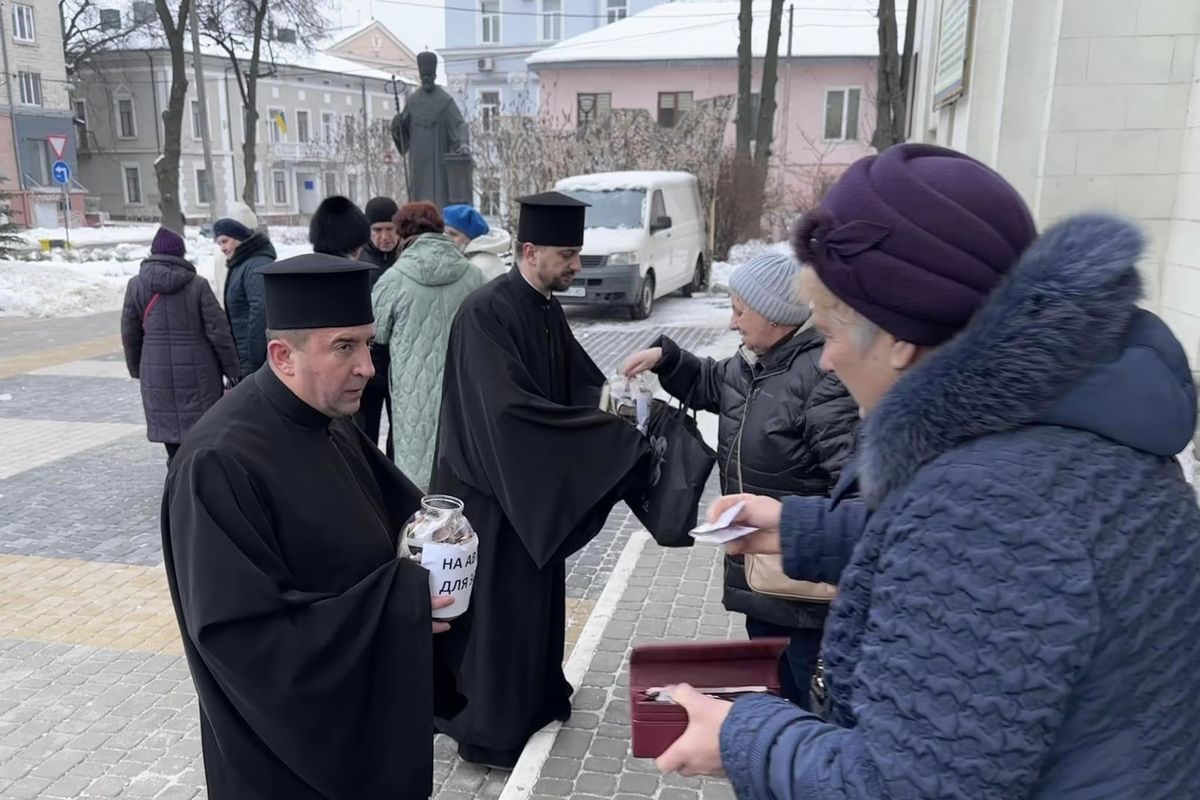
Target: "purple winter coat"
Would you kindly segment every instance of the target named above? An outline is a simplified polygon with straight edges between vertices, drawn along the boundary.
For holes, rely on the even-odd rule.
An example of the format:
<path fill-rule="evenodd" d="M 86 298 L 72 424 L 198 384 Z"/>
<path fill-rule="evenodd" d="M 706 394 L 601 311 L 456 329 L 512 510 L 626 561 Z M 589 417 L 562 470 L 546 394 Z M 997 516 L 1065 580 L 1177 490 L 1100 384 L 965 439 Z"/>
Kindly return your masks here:
<path fill-rule="evenodd" d="M 181 443 L 192 426 L 223 394 L 222 375 L 235 380 L 241 376 L 238 356 L 226 314 L 222 311 L 207 280 L 196 275 L 194 266 L 180 257 L 153 254 L 142 262 L 139 274 L 131 278 L 127 287 L 121 325 L 122 342 L 129 374 L 140 381 L 149 441 L 163 443 Z"/>

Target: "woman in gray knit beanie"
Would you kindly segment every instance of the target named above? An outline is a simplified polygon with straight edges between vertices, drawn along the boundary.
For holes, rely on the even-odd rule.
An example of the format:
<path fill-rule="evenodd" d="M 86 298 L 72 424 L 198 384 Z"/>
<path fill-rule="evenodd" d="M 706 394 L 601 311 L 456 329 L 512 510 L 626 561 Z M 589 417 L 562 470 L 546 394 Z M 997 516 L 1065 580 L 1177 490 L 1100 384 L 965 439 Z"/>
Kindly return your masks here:
<path fill-rule="evenodd" d="M 664 336 L 626 361 L 623 373 L 630 376 L 652 369 L 665 390 L 692 408 L 719 414 L 718 461 L 724 493 L 750 492 L 776 497 L 795 494 L 827 496 L 850 456 L 858 420 L 857 407 L 839 381 L 818 368 L 824 340 L 809 324 L 809 306 L 796 294 L 797 263 L 788 255 L 768 250 L 737 269 L 730 279 L 732 311 L 730 328 L 741 333 L 742 345 L 734 356 L 719 360 L 692 355 Z M 787 636 L 792 642 L 779 663 L 783 694 L 799 706 L 807 707 L 809 681 L 815 669 L 827 605 L 766 596 L 750 590 L 741 557 L 725 557 L 724 605 L 728 610 L 745 614 L 750 637 Z"/>

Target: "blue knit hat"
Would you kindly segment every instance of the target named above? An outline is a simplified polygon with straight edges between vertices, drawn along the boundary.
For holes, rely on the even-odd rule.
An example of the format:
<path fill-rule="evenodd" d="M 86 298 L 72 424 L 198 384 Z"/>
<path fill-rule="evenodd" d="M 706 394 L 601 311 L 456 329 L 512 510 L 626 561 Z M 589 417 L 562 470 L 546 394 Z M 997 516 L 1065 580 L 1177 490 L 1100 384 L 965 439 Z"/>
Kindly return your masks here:
<path fill-rule="evenodd" d="M 446 206 L 443 212 L 443 218 L 446 226 L 455 228 L 471 239 L 475 239 L 488 233 L 490 228 L 482 215 L 473 206 L 462 204 Z"/>
<path fill-rule="evenodd" d="M 783 325 L 799 327 L 809 320 L 810 313 L 808 305 L 799 303 L 795 288 L 795 280 L 798 273 L 798 265 L 790 256 L 767 250 L 733 271 L 729 281 L 729 290 L 749 307 L 769 321 Z"/>
<path fill-rule="evenodd" d="M 248 227 L 242 223 L 232 218 L 221 218 L 216 221 L 213 226 L 213 237 L 226 236 L 240 242 L 244 242 L 252 236 L 254 232 Z"/>

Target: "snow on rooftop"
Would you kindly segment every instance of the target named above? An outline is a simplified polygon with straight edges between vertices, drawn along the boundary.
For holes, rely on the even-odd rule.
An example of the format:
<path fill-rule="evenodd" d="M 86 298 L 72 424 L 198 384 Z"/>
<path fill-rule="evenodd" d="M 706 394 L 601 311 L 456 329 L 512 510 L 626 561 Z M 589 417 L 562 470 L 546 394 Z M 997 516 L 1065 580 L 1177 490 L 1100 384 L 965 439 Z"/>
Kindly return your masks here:
<path fill-rule="evenodd" d="M 274 63 L 280 71 L 291 68 L 319 71 L 355 78 L 363 78 L 386 81 L 393 77 L 390 73 L 317 49 L 311 49 L 301 44 L 285 44 L 277 42 L 264 42 L 260 57 L 264 66 Z M 125 40 L 113 49 L 127 51 L 152 50 L 166 51 L 167 47 L 159 31 L 147 30 Z M 202 38 L 200 52 L 209 58 L 228 59 L 228 53 L 209 39 Z M 192 51 L 190 38 L 184 41 L 184 52 L 190 55 Z M 239 58 L 249 61 L 250 52 L 239 53 Z M 404 82 L 416 85 L 413 81 L 400 78 Z"/>
<path fill-rule="evenodd" d="M 532 67 L 562 63 L 737 59 L 739 2 L 723 0 L 716 2 L 672 2 L 658 5 L 646 11 L 562 42 L 533 54 L 526 61 Z M 807 0 L 795 6 L 793 53 L 795 57 L 872 57 L 878 55 L 877 22 L 877 0 Z M 765 55 L 770 3 L 765 0 L 755 0 L 754 5 L 753 54 L 758 59 Z M 896 6 L 902 41 L 905 5 L 902 0 Z M 785 29 L 780 40 L 780 55 L 786 51 L 787 33 Z"/>

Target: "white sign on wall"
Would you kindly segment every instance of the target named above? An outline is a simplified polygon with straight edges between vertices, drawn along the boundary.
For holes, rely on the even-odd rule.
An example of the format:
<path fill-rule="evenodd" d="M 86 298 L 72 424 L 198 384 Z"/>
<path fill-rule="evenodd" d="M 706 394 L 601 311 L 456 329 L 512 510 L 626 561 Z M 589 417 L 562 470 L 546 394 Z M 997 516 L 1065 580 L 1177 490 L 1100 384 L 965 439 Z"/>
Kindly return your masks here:
<path fill-rule="evenodd" d="M 933 106 L 935 110 L 954 102 L 964 94 L 970 36 L 971 0 L 943 0 L 938 43 Z"/>

